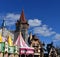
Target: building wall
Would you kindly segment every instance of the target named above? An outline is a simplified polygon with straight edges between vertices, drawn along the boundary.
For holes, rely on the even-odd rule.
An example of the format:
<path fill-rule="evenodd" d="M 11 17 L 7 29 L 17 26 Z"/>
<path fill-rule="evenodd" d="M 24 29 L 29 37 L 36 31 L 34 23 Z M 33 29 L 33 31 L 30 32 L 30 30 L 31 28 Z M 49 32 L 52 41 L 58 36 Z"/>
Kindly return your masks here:
<path fill-rule="evenodd" d="M 49 55 L 49 57 L 57 57 L 58 56 L 56 51 L 54 47 L 53 46 L 50 50 Z"/>
<path fill-rule="evenodd" d="M 30 46 L 34 48 L 34 56 L 43 57 L 44 56 L 43 49 L 41 52 L 42 45 L 40 41 L 38 40 L 40 39 L 34 39 L 30 41 L 32 42 L 31 43 Z M 32 38 L 33 38 L 33 37 L 32 36 Z"/>

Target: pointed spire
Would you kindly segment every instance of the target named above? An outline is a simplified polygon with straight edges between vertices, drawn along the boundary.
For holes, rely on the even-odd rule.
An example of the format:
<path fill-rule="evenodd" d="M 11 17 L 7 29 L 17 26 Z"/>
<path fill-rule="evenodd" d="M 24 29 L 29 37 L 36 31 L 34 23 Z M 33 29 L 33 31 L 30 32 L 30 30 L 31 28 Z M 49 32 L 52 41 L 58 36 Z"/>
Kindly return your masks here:
<path fill-rule="evenodd" d="M 24 11 L 23 9 L 20 17 L 20 19 L 22 23 L 26 23 L 25 14 L 24 16 Z"/>
<path fill-rule="evenodd" d="M 11 36 L 9 34 L 8 38 L 8 42 L 9 46 L 13 46 L 13 42 Z"/>
<path fill-rule="evenodd" d="M 0 42 L 2 42 L 2 36 L 0 32 Z"/>
<path fill-rule="evenodd" d="M 30 33 L 30 41 L 32 38 L 32 33 Z"/>
<path fill-rule="evenodd" d="M 5 21 L 6 20 L 3 20 L 2 27 L 2 28 L 6 26 Z"/>

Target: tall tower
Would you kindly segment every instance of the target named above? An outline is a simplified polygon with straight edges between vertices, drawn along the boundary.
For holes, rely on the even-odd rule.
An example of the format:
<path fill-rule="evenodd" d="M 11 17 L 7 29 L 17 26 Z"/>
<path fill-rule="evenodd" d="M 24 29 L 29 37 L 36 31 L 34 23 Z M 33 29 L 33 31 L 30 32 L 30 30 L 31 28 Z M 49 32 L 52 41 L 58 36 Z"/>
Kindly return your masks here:
<path fill-rule="evenodd" d="M 23 37 L 26 43 L 29 44 L 27 43 L 28 41 L 28 29 L 29 25 L 25 17 L 23 9 L 22 12 L 20 16 L 20 18 L 21 19 L 17 20 L 16 25 L 16 32 L 20 32 L 21 31 Z"/>

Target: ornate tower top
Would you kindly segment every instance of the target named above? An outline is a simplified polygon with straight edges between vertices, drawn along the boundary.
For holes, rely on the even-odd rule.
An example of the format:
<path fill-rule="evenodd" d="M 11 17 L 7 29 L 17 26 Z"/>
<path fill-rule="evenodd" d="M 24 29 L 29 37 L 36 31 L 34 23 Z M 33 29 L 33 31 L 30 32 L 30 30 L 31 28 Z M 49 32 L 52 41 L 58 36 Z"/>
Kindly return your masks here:
<path fill-rule="evenodd" d="M 26 42 L 27 44 L 28 36 L 28 31 L 29 25 L 26 19 L 24 14 L 24 10 L 22 10 L 22 12 L 20 16 L 19 20 L 17 20 L 16 27 L 16 32 L 20 32 L 21 30 L 22 34 L 22 35 L 24 39 Z"/>
<path fill-rule="evenodd" d="M 23 9 L 20 17 L 18 21 L 17 19 L 16 26 L 16 31 L 20 31 L 19 30 L 24 28 L 27 29 L 28 29 L 29 25 L 26 19 L 24 14 L 24 10 Z M 21 25 L 22 25 L 22 26 L 21 27 Z"/>

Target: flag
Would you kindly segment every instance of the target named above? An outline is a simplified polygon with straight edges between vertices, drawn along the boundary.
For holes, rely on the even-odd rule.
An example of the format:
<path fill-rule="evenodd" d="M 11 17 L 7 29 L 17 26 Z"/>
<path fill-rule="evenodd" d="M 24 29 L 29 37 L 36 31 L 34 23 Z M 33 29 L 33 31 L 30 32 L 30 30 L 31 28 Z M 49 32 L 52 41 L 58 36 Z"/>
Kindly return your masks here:
<path fill-rule="evenodd" d="M 13 42 L 11 36 L 9 34 L 8 40 L 8 44 L 9 46 L 13 46 Z"/>
<path fill-rule="evenodd" d="M 2 42 L 2 35 L 0 33 L 0 42 Z"/>

